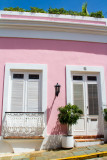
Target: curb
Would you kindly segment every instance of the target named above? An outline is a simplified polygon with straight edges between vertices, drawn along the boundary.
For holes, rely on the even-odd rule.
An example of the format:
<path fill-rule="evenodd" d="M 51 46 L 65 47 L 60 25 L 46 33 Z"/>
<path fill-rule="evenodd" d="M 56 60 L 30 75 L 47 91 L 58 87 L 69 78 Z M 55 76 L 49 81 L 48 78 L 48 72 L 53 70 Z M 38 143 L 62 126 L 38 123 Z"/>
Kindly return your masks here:
<path fill-rule="evenodd" d="M 53 160 L 82 160 L 94 158 L 102 157 L 107 156 L 107 151 L 103 152 L 100 152 L 87 155 L 83 155 L 70 157 L 64 158 L 54 159 L 50 159 Z"/>

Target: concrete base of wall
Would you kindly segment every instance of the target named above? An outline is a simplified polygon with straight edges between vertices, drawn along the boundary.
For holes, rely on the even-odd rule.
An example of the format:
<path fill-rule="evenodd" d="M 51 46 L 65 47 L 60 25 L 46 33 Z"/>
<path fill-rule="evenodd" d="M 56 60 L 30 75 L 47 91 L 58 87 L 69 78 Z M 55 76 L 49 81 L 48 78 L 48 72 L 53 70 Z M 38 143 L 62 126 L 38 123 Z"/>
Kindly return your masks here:
<path fill-rule="evenodd" d="M 8 140 L 4 140 L 3 139 L 4 143 L 8 143 L 11 147 L 12 148 L 14 153 L 18 153 L 27 152 L 33 151 L 40 150 L 41 146 L 41 145 L 43 141 L 42 139 L 35 139 L 37 140 L 33 139 L 6 139 Z"/>
<path fill-rule="evenodd" d="M 55 149 L 63 147 L 61 146 L 62 136 L 60 135 L 49 135 L 44 138 L 46 139 L 1 139 L 0 142 L 0 153 L 18 153 L 34 151 L 41 150 Z M 90 140 L 89 138 L 89 142 L 87 139 L 82 140 L 78 139 L 76 140 L 75 138 L 75 147 L 88 146 L 92 145 L 103 144 L 104 142 L 104 140 L 100 139 L 94 140 Z"/>
<path fill-rule="evenodd" d="M 17 153 L 28 152 L 33 151 L 42 150 L 46 149 L 44 150 L 52 149 L 61 148 L 61 142 L 62 136 L 58 135 L 53 135 L 49 136 L 46 136 L 45 139 L 2 139 L 1 137 L 0 142 L 0 153 Z"/>
<path fill-rule="evenodd" d="M 41 146 L 41 150 L 55 149 L 63 147 L 62 146 L 62 135 L 50 135 L 46 136 Z"/>

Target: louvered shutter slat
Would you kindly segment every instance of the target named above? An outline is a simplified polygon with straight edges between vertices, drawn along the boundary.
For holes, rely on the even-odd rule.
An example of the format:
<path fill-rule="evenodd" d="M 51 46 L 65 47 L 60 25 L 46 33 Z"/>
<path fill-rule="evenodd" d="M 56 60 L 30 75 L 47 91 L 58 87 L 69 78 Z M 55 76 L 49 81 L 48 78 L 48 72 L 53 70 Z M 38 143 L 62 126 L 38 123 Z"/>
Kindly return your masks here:
<path fill-rule="evenodd" d="M 74 104 L 77 105 L 84 113 L 84 102 L 83 89 L 83 84 L 73 84 L 73 94 Z"/>
<path fill-rule="evenodd" d="M 12 80 L 12 85 L 11 100 L 11 112 L 22 112 L 23 110 L 23 97 L 24 85 L 24 81 L 23 80 L 19 80 L 16 79 Z"/>
<path fill-rule="evenodd" d="M 37 112 L 38 111 L 39 99 L 39 81 L 30 81 L 30 79 L 27 83 L 27 111 L 30 112 Z"/>

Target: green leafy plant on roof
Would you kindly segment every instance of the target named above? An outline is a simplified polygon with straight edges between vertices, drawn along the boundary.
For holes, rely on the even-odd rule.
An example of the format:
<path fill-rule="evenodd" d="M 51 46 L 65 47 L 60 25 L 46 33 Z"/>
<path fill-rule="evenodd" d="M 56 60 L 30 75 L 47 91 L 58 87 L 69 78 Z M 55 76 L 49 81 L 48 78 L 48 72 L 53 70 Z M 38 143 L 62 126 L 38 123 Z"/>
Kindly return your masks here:
<path fill-rule="evenodd" d="M 14 8 L 12 7 L 4 8 L 5 11 L 15 11 L 22 12 L 26 12 L 26 10 L 22 8 L 19 8 L 18 6 Z"/>
<path fill-rule="evenodd" d="M 87 8 L 87 2 L 83 3 L 82 7 L 82 11 L 80 12 L 70 10 L 66 10 L 63 8 L 58 8 L 60 9 L 56 8 L 53 8 L 49 7 L 48 11 L 46 11 L 40 8 L 34 7 L 30 7 L 29 11 L 27 8 L 26 10 L 22 8 L 17 7 L 13 8 L 13 7 L 4 8 L 5 11 L 11 11 L 26 12 L 38 13 L 42 13 L 57 14 L 70 15 L 83 16 L 87 16 L 99 18 L 104 18 L 103 12 L 102 11 L 92 12 L 89 14 Z"/>
<path fill-rule="evenodd" d="M 87 8 L 87 2 L 85 2 L 82 6 L 82 12 L 85 16 L 89 16 L 89 14 Z"/>
<path fill-rule="evenodd" d="M 37 13 L 45 13 L 47 12 L 42 9 L 35 7 L 30 7 L 31 11 L 30 9 L 30 12 Z"/>
<path fill-rule="evenodd" d="M 94 12 L 90 13 L 90 17 L 103 18 L 104 18 L 104 16 L 102 12 L 103 11 L 96 11 L 98 12 Z"/>

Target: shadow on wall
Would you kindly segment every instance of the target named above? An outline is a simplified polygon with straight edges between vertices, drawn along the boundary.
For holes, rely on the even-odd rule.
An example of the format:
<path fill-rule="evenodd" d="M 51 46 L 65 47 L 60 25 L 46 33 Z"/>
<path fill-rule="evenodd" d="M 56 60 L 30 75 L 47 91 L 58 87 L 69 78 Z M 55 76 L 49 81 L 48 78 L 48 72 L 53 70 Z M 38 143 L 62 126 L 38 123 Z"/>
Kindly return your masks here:
<path fill-rule="evenodd" d="M 54 149 L 61 148 L 61 146 L 62 134 L 65 134 L 66 132 L 66 125 L 61 125 L 59 121 L 57 120 L 55 127 L 53 128 L 49 136 L 47 136 L 45 142 L 43 146 L 43 149 Z"/>
<path fill-rule="evenodd" d="M 102 43 L 90 42 L 71 41 L 66 40 L 50 40 L 44 39 L 46 40 L 40 39 L 32 39 L 16 38 L 0 38 L 0 49 L 19 49 L 36 50 L 46 50 L 67 51 L 81 52 L 88 53 L 104 55 L 107 55 L 107 44 Z"/>
<path fill-rule="evenodd" d="M 41 147 L 41 150 L 45 149 L 49 150 L 50 149 L 54 149 L 61 148 L 61 142 L 62 136 L 60 135 L 49 135 L 51 136 L 47 136 L 44 141 Z"/>
<path fill-rule="evenodd" d="M 59 135 L 66 134 L 67 129 L 66 125 L 61 125 L 59 121 L 57 120 L 55 127 L 52 129 L 51 134 L 52 135 Z"/>
<path fill-rule="evenodd" d="M 49 135 L 46 137 L 45 138 L 42 144 L 41 149 L 52 149 L 61 148 L 61 144 L 62 134 L 66 134 L 67 129 L 66 125 L 61 125 L 59 121 L 57 119 L 56 123 L 52 128 L 50 135 Z M 48 117 L 47 122 L 47 127 L 50 122 L 50 119 L 52 115 L 53 113 L 54 115 L 54 111 L 53 110 L 56 98 L 57 97 L 54 97 L 52 103 L 50 107 L 48 107 L 47 112 L 47 119 Z M 53 123 L 51 120 L 51 125 L 53 125 Z"/>
<path fill-rule="evenodd" d="M 57 96 L 55 96 L 52 102 L 52 106 L 51 104 L 50 108 L 47 109 L 47 116 L 48 114 L 47 119 L 47 125 L 52 111 L 53 107 L 56 97 Z"/>
<path fill-rule="evenodd" d="M 54 128 L 52 129 L 50 134 L 52 135 L 56 135 L 65 134 L 67 130 L 66 125 L 61 125 L 59 121 L 57 120 Z M 56 98 L 56 96 L 55 96 L 52 102 L 52 106 L 51 104 L 50 108 L 47 109 L 47 127 L 48 125 L 50 117 L 51 119 L 51 114 L 54 114 L 53 110 L 52 112 L 53 108 Z"/>

